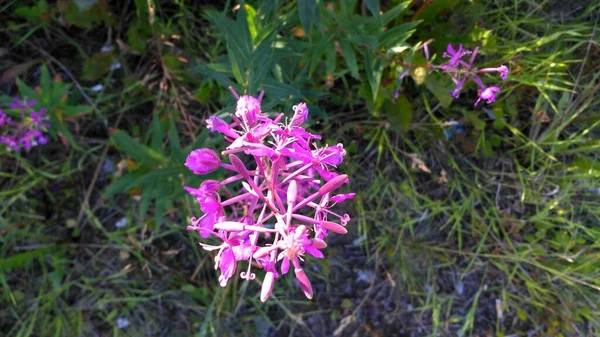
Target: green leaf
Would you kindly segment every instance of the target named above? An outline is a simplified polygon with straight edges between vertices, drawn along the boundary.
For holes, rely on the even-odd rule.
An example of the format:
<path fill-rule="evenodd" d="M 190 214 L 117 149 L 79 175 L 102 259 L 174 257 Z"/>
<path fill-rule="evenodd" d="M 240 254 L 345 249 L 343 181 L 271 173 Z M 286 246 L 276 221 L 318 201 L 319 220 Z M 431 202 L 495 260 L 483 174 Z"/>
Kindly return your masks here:
<path fill-rule="evenodd" d="M 305 59 L 308 65 L 308 76 L 312 76 L 312 75 L 321 64 L 322 56 L 325 52 L 327 48 L 330 43 L 329 36 L 321 35 L 320 34 L 318 42 L 313 42 L 311 45 L 310 54 L 306 53 Z"/>
<path fill-rule="evenodd" d="M 152 115 L 151 133 L 150 146 L 153 150 L 158 151 L 162 151 L 162 145 L 164 137 L 164 132 L 160 120 L 159 113 L 155 111 Z"/>
<path fill-rule="evenodd" d="M 176 126 L 174 118 L 170 118 L 169 139 L 169 143 L 171 150 L 170 156 L 174 159 L 175 163 L 170 163 L 175 165 L 182 164 L 185 160 L 185 155 L 182 150 L 181 143 L 179 136 L 179 133 Z"/>
<path fill-rule="evenodd" d="M 274 36 L 272 35 L 262 41 L 253 54 L 251 66 L 248 90 L 251 93 L 255 93 L 259 88 L 272 66 L 273 50 L 272 43 L 273 45 Z"/>
<path fill-rule="evenodd" d="M 138 217 L 140 221 L 143 221 L 147 212 L 154 195 L 156 195 L 155 192 L 155 188 L 156 184 L 153 182 L 151 182 L 145 186 L 142 190 L 141 199 L 140 201 Z"/>
<path fill-rule="evenodd" d="M 110 69 L 116 58 L 115 54 L 112 52 L 102 52 L 104 53 L 99 53 L 86 60 L 83 71 L 82 78 L 89 81 L 97 80 L 103 77 Z"/>
<path fill-rule="evenodd" d="M 391 124 L 396 127 L 403 131 L 407 131 L 408 130 L 413 118 L 413 111 L 411 103 L 405 95 L 400 95 L 395 101 L 389 100 L 386 105 L 384 112 Z"/>
<path fill-rule="evenodd" d="M 69 117 L 74 117 L 80 114 L 83 114 L 88 113 L 92 111 L 92 107 L 85 105 L 77 105 L 75 106 L 66 106 L 61 109 L 62 112 L 64 116 Z"/>
<path fill-rule="evenodd" d="M 251 6 L 245 3 L 244 8 L 246 9 L 247 15 L 247 23 L 251 39 L 254 41 L 256 39 L 257 35 L 257 30 L 258 32 L 256 21 L 256 10 Z"/>
<path fill-rule="evenodd" d="M 414 32 L 414 28 L 422 21 L 415 21 L 399 25 L 398 25 L 379 34 L 379 47 L 383 49 L 387 49 L 396 46 L 401 43 L 405 42 Z"/>
<path fill-rule="evenodd" d="M 357 61 L 351 44 L 346 40 L 340 40 L 340 46 L 345 62 L 351 73 L 354 78 L 359 79 L 359 75 Z"/>
<path fill-rule="evenodd" d="M 160 168 L 157 168 L 147 171 L 136 170 L 129 172 L 106 187 L 104 193 L 106 197 L 111 197 L 118 193 L 125 193 L 136 187 L 142 186 L 141 187 L 156 183 L 159 186 L 168 184 L 170 177 L 176 176 L 181 173 L 181 169 L 177 167 L 164 167 Z"/>
<path fill-rule="evenodd" d="M 204 128 L 197 137 L 195 142 L 188 147 L 186 148 L 186 152 L 188 152 L 194 149 L 196 149 L 204 147 L 209 147 L 213 145 L 208 139 L 210 132 L 207 128 Z"/>
<path fill-rule="evenodd" d="M 50 115 L 49 123 L 51 127 L 49 131 L 54 138 L 59 133 L 73 146 L 79 149 L 79 147 L 74 138 L 72 134 L 66 126 L 57 117 L 55 113 Z"/>
<path fill-rule="evenodd" d="M 372 36 L 366 36 L 364 35 L 360 36 L 351 36 L 347 39 L 358 47 L 362 47 L 365 46 L 374 49 L 377 47 L 378 42 L 376 38 Z"/>
<path fill-rule="evenodd" d="M 227 50 L 233 76 L 240 85 L 246 86 L 246 80 L 245 76 L 252 53 L 252 39 L 250 35 L 245 9 L 241 8 L 238 12 L 236 22 L 221 15 L 215 16 L 209 12 L 205 16 L 216 25 L 220 31 L 224 32 L 227 43 Z"/>
<path fill-rule="evenodd" d="M 53 247 L 45 247 L 47 248 L 42 248 L 12 255 L 5 258 L 0 256 L 0 271 L 5 272 L 9 272 L 16 268 L 26 267 L 30 265 L 34 259 L 42 259 L 46 253 L 53 249 Z"/>
<path fill-rule="evenodd" d="M 381 80 L 382 72 L 382 68 L 380 59 L 373 56 L 371 52 L 366 52 L 364 56 L 365 60 L 365 65 L 367 78 L 371 89 L 373 100 L 374 101 L 378 94 Z M 373 64 L 372 59 L 376 59 Z"/>
<path fill-rule="evenodd" d="M 433 73 L 426 77 L 425 84 L 426 88 L 431 92 L 432 92 L 442 106 L 446 108 L 449 107 L 452 101 L 452 96 L 451 98 L 450 93 L 453 87 L 451 83 L 443 78 L 438 74 Z"/>
<path fill-rule="evenodd" d="M 118 149 L 133 158 L 137 165 L 142 166 L 146 164 L 152 165 L 165 164 L 168 162 L 160 153 L 146 146 L 141 144 L 126 133 L 120 130 L 116 130 L 111 136 L 110 139 L 115 144 Z"/>
<path fill-rule="evenodd" d="M 352 13 L 356 5 L 357 0 L 343 0 L 339 2 L 340 6 L 340 11 L 344 16 L 348 16 L 352 15 Z"/>
<path fill-rule="evenodd" d="M 198 73 L 214 80 L 220 85 L 224 87 L 234 86 L 236 85 L 231 79 L 232 73 L 225 70 L 228 68 L 227 65 L 219 64 L 202 64 L 192 70 Z"/>
<path fill-rule="evenodd" d="M 40 95 L 32 88 L 31 88 L 19 79 L 17 78 L 16 80 L 17 86 L 21 95 L 30 98 L 37 97 Z"/>
<path fill-rule="evenodd" d="M 410 0 L 401 3 L 397 5 L 393 8 L 384 13 L 381 18 L 382 24 L 383 25 L 385 26 L 393 20 L 397 18 L 399 14 L 400 14 L 407 9 L 411 2 Z"/>
<path fill-rule="evenodd" d="M 267 78 L 263 84 L 264 90 L 267 96 L 273 98 L 296 99 L 300 99 L 304 98 L 301 92 L 294 87 L 285 83 L 281 83 L 273 79 Z"/>
<path fill-rule="evenodd" d="M 109 10 L 108 3 L 105 1 L 100 2 L 94 1 L 96 3 L 89 4 L 90 0 L 75 0 L 71 3 L 70 3 L 64 12 L 64 19 L 69 23 L 84 28 L 91 28 L 93 25 L 103 23 L 108 26 L 112 25 L 115 21 L 115 17 Z M 86 4 L 83 2 L 89 2 Z"/>
<path fill-rule="evenodd" d="M 335 43 L 329 43 L 325 54 L 326 58 L 325 67 L 326 71 L 325 71 L 327 76 L 331 75 L 335 72 L 337 56 L 336 48 L 335 47 Z"/>
<path fill-rule="evenodd" d="M 13 13 L 17 17 L 21 17 L 30 22 L 40 23 L 44 25 L 48 24 L 53 14 L 50 9 L 46 0 L 41 0 L 37 2 L 37 5 L 29 7 L 25 6 L 16 8 Z M 9 6 L 5 8 L 10 8 Z"/>
<path fill-rule="evenodd" d="M 370 12 L 378 19 L 380 19 L 380 12 L 379 1 L 377 0 L 365 0 L 365 3 Z"/>
<path fill-rule="evenodd" d="M 40 83 L 40 87 L 43 93 L 44 93 L 48 94 L 52 92 L 52 82 L 50 74 L 45 64 L 41 67 Z"/>
<path fill-rule="evenodd" d="M 146 51 L 146 41 L 152 36 L 151 32 L 151 28 L 147 20 L 138 19 L 136 22 L 130 25 L 127 31 L 127 42 L 130 47 L 137 53 L 142 53 Z"/>
<path fill-rule="evenodd" d="M 300 21 L 304 29 L 307 36 L 310 36 L 310 34 L 315 17 L 316 10 L 317 4 L 315 0 L 297 0 L 298 13 Z"/>

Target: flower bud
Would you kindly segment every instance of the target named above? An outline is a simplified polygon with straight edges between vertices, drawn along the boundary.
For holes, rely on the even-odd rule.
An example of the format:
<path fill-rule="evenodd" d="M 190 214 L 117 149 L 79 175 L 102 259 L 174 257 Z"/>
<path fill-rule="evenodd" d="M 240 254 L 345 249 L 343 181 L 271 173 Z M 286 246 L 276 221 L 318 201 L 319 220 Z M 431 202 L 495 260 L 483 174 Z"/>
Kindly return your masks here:
<path fill-rule="evenodd" d="M 275 276 L 273 272 L 269 271 L 265 274 L 265 278 L 263 282 L 260 297 L 260 301 L 264 302 L 269 298 L 273 290 Z"/>
<path fill-rule="evenodd" d="M 325 194 L 335 190 L 340 187 L 344 184 L 348 182 L 348 176 L 344 174 L 340 175 L 339 175 L 334 178 L 330 180 L 319 189 L 319 193 L 321 194 Z"/>
<path fill-rule="evenodd" d="M 184 165 L 193 172 L 200 175 L 209 173 L 215 171 L 219 167 L 221 163 L 220 159 L 218 155 L 214 150 L 206 148 L 202 148 L 193 151 L 189 154 Z"/>
<path fill-rule="evenodd" d="M 293 181 L 290 181 L 287 191 L 287 202 L 293 204 L 297 201 L 296 200 L 298 192 L 297 184 L 296 180 L 291 180 Z"/>
<path fill-rule="evenodd" d="M 214 225 L 214 228 L 219 230 L 234 231 L 243 231 L 246 225 L 243 223 L 231 221 L 224 221 L 226 222 L 221 222 Z"/>
<path fill-rule="evenodd" d="M 251 178 L 243 162 L 236 156 L 232 154 L 229 157 L 231 163 L 235 169 L 241 176 L 247 180 Z"/>
<path fill-rule="evenodd" d="M 345 234 L 347 233 L 347 229 L 343 226 L 334 222 L 326 221 L 321 221 L 319 224 L 324 228 L 330 231 L 340 234 Z"/>
<path fill-rule="evenodd" d="M 308 116 L 308 109 L 305 103 L 303 102 L 302 102 L 297 105 L 295 105 L 291 108 L 294 110 L 294 114 L 290 123 L 291 126 L 298 127 L 307 120 Z"/>
<path fill-rule="evenodd" d="M 312 299 L 313 295 L 312 287 L 310 281 L 305 273 L 302 268 L 296 268 L 294 269 L 296 277 L 296 278 L 299 284 L 305 295 L 308 299 Z"/>

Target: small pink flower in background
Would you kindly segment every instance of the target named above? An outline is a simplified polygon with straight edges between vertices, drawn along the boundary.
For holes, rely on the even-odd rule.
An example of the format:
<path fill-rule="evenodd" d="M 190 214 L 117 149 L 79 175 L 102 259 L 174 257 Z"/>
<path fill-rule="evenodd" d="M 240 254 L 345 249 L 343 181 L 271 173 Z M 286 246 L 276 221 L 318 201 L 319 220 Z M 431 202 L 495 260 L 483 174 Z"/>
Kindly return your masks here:
<path fill-rule="evenodd" d="M 460 45 L 459 46 L 457 50 L 455 50 L 451 44 L 448 44 L 446 51 L 442 56 L 445 58 L 449 58 L 448 65 L 453 67 L 457 66 L 462 57 L 471 53 L 472 52 L 464 50 L 462 44 Z"/>
<path fill-rule="evenodd" d="M 443 57 L 451 59 L 448 62 L 440 66 L 434 66 L 449 75 L 454 83 L 455 87 L 450 93 L 453 98 L 458 98 L 466 82 L 470 80 L 476 83 L 480 88 L 478 92 L 479 99 L 474 104 L 476 107 L 480 101 L 484 100 L 489 104 L 495 101 L 495 93 L 499 92 L 500 88 L 496 86 L 487 87 L 482 81 L 478 74 L 497 72 L 502 80 L 507 80 L 509 69 L 504 65 L 494 68 L 488 68 L 478 69 L 473 66 L 474 62 L 479 50 L 478 46 L 472 51 L 464 49 L 461 44 L 456 51 L 449 43 Z M 466 60 L 461 59 L 469 54 L 471 56 Z"/>
<path fill-rule="evenodd" d="M 478 72 L 483 73 L 490 73 L 495 72 L 499 73 L 502 80 L 506 80 L 508 76 L 509 70 L 505 65 L 501 65 L 501 66 L 494 68 L 485 68 L 478 70 Z"/>
<path fill-rule="evenodd" d="M 445 51 L 441 57 L 448 59 L 445 64 L 437 65 L 430 64 L 426 66 L 431 69 L 437 69 L 449 76 L 454 84 L 454 88 L 450 92 L 451 97 L 455 99 L 459 98 L 461 92 L 468 81 L 472 81 L 479 86 L 478 93 L 478 99 L 474 105 L 477 106 L 482 99 L 489 104 L 495 102 L 495 94 L 499 92 L 500 88 L 496 86 L 486 86 L 482 81 L 479 75 L 486 73 L 498 73 L 503 81 L 508 78 L 509 70 L 505 65 L 494 67 L 478 69 L 474 65 L 475 59 L 479 51 L 478 46 L 472 50 L 465 49 L 462 44 L 456 48 L 450 44 L 448 44 Z M 403 72 L 398 78 L 400 80 L 405 77 L 410 69 L 410 63 L 408 69 Z M 399 88 L 393 95 L 394 99 L 399 95 Z M 427 48 L 423 48 L 426 54 L 426 59 L 429 59 Z"/>
<path fill-rule="evenodd" d="M 34 100 L 29 100 L 25 98 L 23 99 L 19 99 L 18 97 L 14 97 L 13 99 L 13 103 L 10 103 L 9 106 L 12 109 L 17 109 L 22 110 L 22 114 L 23 113 L 28 109 L 32 108 L 36 103 L 36 101 Z"/>
<path fill-rule="evenodd" d="M 34 146 L 47 144 L 48 140 L 47 136 L 44 134 L 50 126 L 47 122 L 49 118 L 45 116 L 46 110 L 44 108 L 37 112 L 32 107 L 37 103 L 33 100 L 14 98 L 12 103 L 8 104 L 9 109 L 18 110 L 19 119 L 10 118 L 4 111 L 0 110 L 0 144 L 5 144 L 7 151 L 19 151 L 22 149 L 28 151 Z"/>
<path fill-rule="evenodd" d="M 312 286 L 302 266 L 306 255 L 323 258 L 321 250 L 327 246 L 323 240 L 329 232 L 345 234 L 350 217 L 346 214 L 338 214 L 331 209 L 336 205 L 354 197 L 354 193 L 332 194 L 348 182 L 348 176 L 333 171 L 341 164 L 346 153 L 342 144 L 330 146 L 319 146 L 315 141 L 322 138 L 306 131 L 301 125 L 308 119 L 308 109 L 305 103 L 294 105 L 292 119 L 284 120 L 284 114 L 277 114 L 271 117 L 263 113 L 260 105 L 262 93 L 257 98 L 247 95 L 240 96 L 230 88 L 237 101 L 235 113 L 231 115 L 231 124 L 215 116 L 207 119 L 208 129 L 221 133 L 230 144 L 222 153 L 224 158 L 223 162 L 213 149 L 199 149 L 191 152 L 184 165 L 197 174 L 207 174 L 221 167 L 231 173 L 222 181 L 206 180 L 197 188 L 185 186 L 186 191 L 194 197 L 204 214 L 199 218 L 193 218 L 187 229 L 197 231 L 202 238 L 215 237 L 222 243 L 216 246 L 200 243 L 204 249 L 210 251 L 218 250 L 215 260 L 215 267 L 220 269 L 219 284 L 224 287 L 235 274 L 240 261 L 247 261 L 247 268 L 240 272 L 240 277 L 249 280 L 256 278 L 252 268 L 264 269 L 265 273 L 260 294 L 261 301 L 266 301 L 272 294 L 276 279 L 288 272 L 292 265 L 299 287 L 309 299 L 313 297 Z"/>
<path fill-rule="evenodd" d="M 484 89 L 479 90 L 478 93 L 479 98 L 478 99 L 475 103 L 474 105 L 477 106 L 477 105 L 481 100 L 485 100 L 488 104 L 495 102 L 495 93 L 499 92 L 500 88 L 495 86 L 491 86 Z"/>

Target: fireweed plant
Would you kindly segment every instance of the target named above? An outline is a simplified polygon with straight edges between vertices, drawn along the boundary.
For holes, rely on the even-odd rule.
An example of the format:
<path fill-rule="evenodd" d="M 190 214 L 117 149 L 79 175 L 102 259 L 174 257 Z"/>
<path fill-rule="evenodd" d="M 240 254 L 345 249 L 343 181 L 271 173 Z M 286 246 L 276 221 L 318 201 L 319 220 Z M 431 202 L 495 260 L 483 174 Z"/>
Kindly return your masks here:
<path fill-rule="evenodd" d="M 37 145 L 43 145 L 47 143 L 48 139 L 44 132 L 51 126 L 47 123 L 48 117 L 45 115 L 46 111 L 44 108 L 37 112 L 32 108 L 37 101 L 24 99 L 14 98 L 13 103 L 8 104 L 8 108 L 19 111 L 21 117 L 16 121 L 6 114 L 0 108 L 0 143 L 5 145 L 7 151 L 19 151 L 23 149 L 27 151 Z"/>
<path fill-rule="evenodd" d="M 449 93 L 454 99 L 458 98 L 464 86 L 469 80 L 475 83 L 478 87 L 478 97 L 473 106 L 477 106 L 482 100 L 489 104 L 495 102 L 496 98 L 495 96 L 501 89 L 497 86 L 486 86 L 480 78 L 480 74 L 497 72 L 502 80 L 506 80 L 508 76 L 509 70 L 504 64 L 498 67 L 478 69 L 474 65 L 475 59 L 479 50 L 478 46 L 472 50 L 464 49 L 462 44 L 456 48 L 448 44 L 446 50 L 441 56 L 448 61 L 440 66 L 429 64 L 425 67 L 432 69 L 436 69 L 448 75 L 454 83 L 454 89 Z M 421 46 L 423 50 L 427 61 L 429 61 L 429 55 L 428 44 L 432 41 L 428 41 Z M 409 74 L 411 67 L 410 64 L 407 69 L 398 77 L 400 81 Z M 399 89 L 394 93 L 394 97 L 399 96 Z"/>
<path fill-rule="evenodd" d="M 230 172 L 231 176 L 221 181 L 204 180 L 198 188 L 184 187 L 197 201 L 204 215 L 199 218 L 192 218 L 188 230 L 197 231 L 202 238 L 215 237 L 220 244 L 214 245 L 199 243 L 206 251 L 217 251 L 215 259 L 215 269 L 220 268 L 219 284 L 224 288 L 236 272 L 238 261 L 248 261 L 247 269 L 240 273 L 240 277 L 247 280 L 256 279 L 252 267 L 265 270 L 260 298 L 264 303 L 272 293 L 275 280 L 292 267 L 299 285 L 307 298 L 311 299 L 313 295 L 311 283 L 301 265 L 305 253 L 317 258 L 324 258 L 321 249 L 326 247 L 325 238 L 329 232 L 341 234 L 347 233 L 346 225 L 350 219 L 349 215 L 336 213 L 331 209 L 337 204 L 354 197 L 354 193 L 333 194 L 343 185 L 349 182 L 347 175 L 335 173 L 334 169 L 343 162 L 345 151 L 342 144 L 319 147 L 314 140 L 320 140 L 321 136 L 307 132 L 302 125 L 308 117 L 308 108 L 304 102 L 293 106 L 293 117 L 282 122 L 284 114 L 280 113 L 271 118 L 261 112 L 262 92 L 257 98 L 247 95 L 239 96 L 231 87 L 230 90 L 238 102 L 230 124 L 215 115 L 207 120 L 208 128 L 213 132 L 220 132 L 230 144 L 221 154 L 230 162 L 224 163 L 217 152 L 208 148 L 196 149 L 189 154 L 185 164 L 193 173 L 203 175 L 221 168 Z"/>

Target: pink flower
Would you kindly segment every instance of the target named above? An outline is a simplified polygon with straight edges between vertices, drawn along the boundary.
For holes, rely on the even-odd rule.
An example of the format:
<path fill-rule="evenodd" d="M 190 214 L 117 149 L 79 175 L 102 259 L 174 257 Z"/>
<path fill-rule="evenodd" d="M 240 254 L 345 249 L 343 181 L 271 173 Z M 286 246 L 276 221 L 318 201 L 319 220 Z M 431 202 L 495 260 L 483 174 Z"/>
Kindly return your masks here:
<path fill-rule="evenodd" d="M 299 261 L 305 253 L 307 253 L 317 258 L 323 258 L 323 254 L 316 248 L 312 246 L 314 242 L 307 238 L 306 226 L 297 226 L 283 241 L 279 241 L 279 246 L 282 250 L 278 257 L 278 260 L 282 260 L 281 269 L 282 274 L 286 274 L 289 270 L 290 260 L 294 266 L 296 276 L 301 288 L 309 299 L 312 298 L 312 288 L 309 280 L 300 265 Z"/>
<path fill-rule="evenodd" d="M 200 187 L 196 189 L 188 186 L 184 186 L 184 189 L 193 196 L 195 197 L 201 208 L 204 213 L 215 213 L 220 210 L 221 206 L 218 200 L 218 196 L 217 192 L 220 188 L 220 184 L 213 180 L 207 180 L 202 183 Z"/>
<path fill-rule="evenodd" d="M 218 277 L 220 287 L 225 287 L 230 279 L 235 274 L 236 266 L 237 261 L 236 260 L 233 251 L 230 247 L 224 247 L 215 258 L 215 262 L 218 266 L 222 274 Z"/>
<path fill-rule="evenodd" d="M 479 90 L 478 93 L 479 99 L 475 102 L 474 106 L 477 106 L 480 101 L 484 100 L 489 104 L 493 102 L 495 102 L 496 98 L 495 97 L 495 93 L 499 92 L 500 88 L 495 86 L 491 86 L 484 89 Z"/>
<path fill-rule="evenodd" d="M 502 80 L 506 80 L 508 76 L 509 70 L 505 65 L 500 65 L 499 67 L 478 69 L 474 67 L 474 62 L 480 48 L 476 47 L 471 51 L 463 48 L 460 44 L 457 49 L 448 43 L 446 50 L 441 57 L 448 58 L 447 62 L 441 65 L 436 65 L 428 64 L 427 67 L 433 69 L 437 69 L 448 75 L 454 84 L 454 88 L 450 92 L 451 97 L 457 99 L 466 84 L 470 80 L 480 87 L 478 100 L 474 103 L 476 107 L 481 100 L 486 100 L 486 102 L 491 103 L 495 101 L 495 95 L 500 89 L 496 86 L 489 87 L 484 84 L 479 76 L 480 73 L 498 72 Z M 424 48 L 427 60 L 428 51 Z M 407 70 L 411 70 L 410 65 Z M 401 75 L 399 79 L 403 79 Z"/>
<path fill-rule="evenodd" d="M 478 70 L 478 72 L 483 73 L 497 72 L 499 73 L 502 80 L 506 80 L 508 76 L 509 70 L 505 65 L 501 65 L 501 66 L 494 68 L 485 68 Z"/>
<path fill-rule="evenodd" d="M 216 116 L 212 116 L 206 120 L 207 126 L 208 129 L 212 132 L 219 132 L 234 139 L 238 138 L 239 136 L 224 120 Z"/>
<path fill-rule="evenodd" d="M 191 152 L 186 159 L 185 166 L 196 174 L 200 175 L 209 173 L 214 171 L 219 168 L 221 163 L 220 159 L 218 155 L 214 150 L 206 148 L 201 148 L 203 149 L 198 149 Z"/>
<path fill-rule="evenodd" d="M 0 126 L 1 126 L 8 122 L 10 119 L 0 108 Z"/>
<path fill-rule="evenodd" d="M 239 98 L 237 102 L 235 115 L 241 118 L 245 122 L 247 126 L 254 126 L 258 117 L 260 116 L 261 112 L 260 100 L 248 95 L 244 95 Z"/>
<path fill-rule="evenodd" d="M 343 161 L 343 157 L 345 156 L 346 152 L 343 147 L 343 144 L 339 143 L 338 145 L 332 146 L 327 147 L 321 150 L 317 150 L 319 158 L 322 163 L 336 167 L 340 165 Z"/>
<path fill-rule="evenodd" d="M 9 104 L 9 108 L 21 110 L 21 118 L 17 120 L 10 119 L 1 109 L 0 112 L 0 139 L 0 143 L 5 144 L 8 151 L 18 151 L 22 149 L 28 151 L 33 147 L 39 145 L 45 145 L 48 141 L 48 137 L 43 133 L 51 126 L 46 122 L 49 118 L 45 115 L 46 111 L 44 108 L 37 112 L 32 109 L 36 102 L 32 100 L 31 101 L 25 100 L 22 101 L 18 98 L 13 98 L 14 102 Z M 28 118 L 26 112 L 29 111 Z"/>
<path fill-rule="evenodd" d="M 22 100 L 17 97 L 13 97 L 13 103 L 10 103 L 9 106 L 12 109 L 19 109 L 23 111 L 33 107 L 36 103 L 36 101 L 34 100 L 27 100 L 29 99 L 25 98 Z"/>
<path fill-rule="evenodd" d="M 470 54 L 470 52 L 463 49 L 462 43 L 456 51 L 451 44 L 448 44 L 447 47 L 446 51 L 442 56 L 446 58 L 450 58 L 450 59 L 447 63 L 448 65 L 453 66 L 457 66 L 461 58 L 466 55 Z"/>
<path fill-rule="evenodd" d="M 51 127 L 50 126 L 46 121 L 49 119 L 46 115 L 45 117 L 46 110 L 47 109 L 43 108 L 38 112 L 37 112 L 33 110 L 30 112 L 30 117 L 33 121 L 38 129 Z"/>
<path fill-rule="evenodd" d="M 217 223 L 222 214 L 218 212 L 210 213 L 206 214 L 200 218 L 191 218 L 191 225 L 186 228 L 189 230 L 193 230 L 197 231 L 202 238 L 208 238 L 213 232 L 215 223 Z"/>

